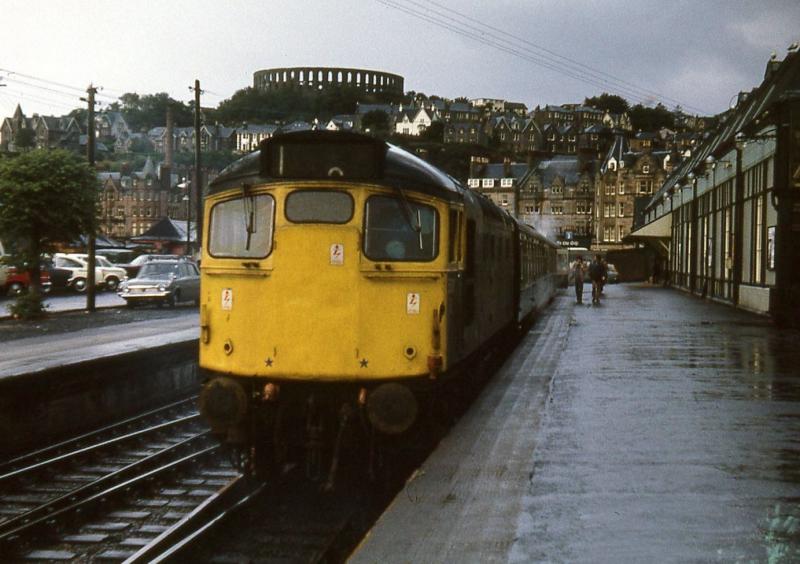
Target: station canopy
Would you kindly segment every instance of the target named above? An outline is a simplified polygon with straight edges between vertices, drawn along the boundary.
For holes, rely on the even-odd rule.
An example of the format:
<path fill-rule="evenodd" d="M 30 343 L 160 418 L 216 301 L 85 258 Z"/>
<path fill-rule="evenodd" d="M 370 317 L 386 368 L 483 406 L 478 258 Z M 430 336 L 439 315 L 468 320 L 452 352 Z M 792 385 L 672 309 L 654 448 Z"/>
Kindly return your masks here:
<path fill-rule="evenodd" d="M 668 213 L 632 232 L 623 239 L 623 243 L 645 243 L 655 247 L 661 252 L 668 251 L 668 243 L 671 237 L 672 219 L 672 213 Z"/>

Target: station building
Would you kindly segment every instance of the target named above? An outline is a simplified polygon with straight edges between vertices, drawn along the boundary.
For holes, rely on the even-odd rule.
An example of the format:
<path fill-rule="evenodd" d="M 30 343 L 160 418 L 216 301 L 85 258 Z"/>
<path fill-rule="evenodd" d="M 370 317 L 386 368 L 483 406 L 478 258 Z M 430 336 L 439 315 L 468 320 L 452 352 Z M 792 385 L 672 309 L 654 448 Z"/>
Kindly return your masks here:
<path fill-rule="evenodd" d="M 768 63 L 763 83 L 749 93 L 740 94 L 737 104 L 714 134 L 697 147 L 693 154 L 674 169 L 646 206 L 643 223 L 626 240 L 646 243 L 660 253 L 660 269 L 672 285 L 693 294 L 771 316 L 780 324 L 800 325 L 800 279 L 797 275 L 800 262 L 800 56 L 795 43 L 782 61 L 773 59 Z"/>

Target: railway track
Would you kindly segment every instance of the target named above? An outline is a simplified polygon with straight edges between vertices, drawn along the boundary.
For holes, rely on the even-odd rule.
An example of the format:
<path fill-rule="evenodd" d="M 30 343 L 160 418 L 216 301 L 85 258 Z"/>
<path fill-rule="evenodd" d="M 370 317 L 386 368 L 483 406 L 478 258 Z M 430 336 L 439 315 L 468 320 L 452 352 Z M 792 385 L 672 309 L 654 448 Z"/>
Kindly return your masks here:
<path fill-rule="evenodd" d="M 192 398 L 13 459 L 0 465 L 0 561 L 94 561 L 141 562 L 188 561 L 343 562 L 396 492 L 383 488 L 378 495 L 353 472 L 346 487 L 324 495 L 302 478 L 287 477 L 276 487 L 248 480 L 235 470 L 196 412 Z M 393 479 L 399 487 L 421 459 L 397 461 L 404 467 Z M 480 364 L 495 364 L 486 358 Z"/>
<path fill-rule="evenodd" d="M 239 476 L 218 453 L 219 448 L 199 418 L 191 399 L 12 460 L 0 468 L 0 560 L 123 560 L 133 557 L 168 531 L 173 542 L 178 543 L 178 536 L 199 528 L 199 516 L 205 518 L 230 500 L 242 498 L 243 486 L 238 486 Z M 147 560 L 153 560 L 151 548 Z"/>

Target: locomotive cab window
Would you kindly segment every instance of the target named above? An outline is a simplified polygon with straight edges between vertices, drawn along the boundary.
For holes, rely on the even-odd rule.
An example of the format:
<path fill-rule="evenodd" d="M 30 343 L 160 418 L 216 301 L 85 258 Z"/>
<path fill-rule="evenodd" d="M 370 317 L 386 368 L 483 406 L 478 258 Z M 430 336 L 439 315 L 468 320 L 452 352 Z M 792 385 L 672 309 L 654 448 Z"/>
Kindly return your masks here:
<path fill-rule="evenodd" d="M 274 199 L 268 195 L 246 196 L 218 203 L 211 209 L 208 246 L 211 256 L 222 258 L 264 258 L 271 252 L 274 215 Z"/>
<path fill-rule="evenodd" d="M 436 258 L 438 251 L 438 215 L 434 207 L 407 200 L 383 196 L 372 196 L 366 202 L 365 222 L 364 253 L 369 259 L 379 261 L 430 261 Z"/>
<path fill-rule="evenodd" d="M 346 192 L 325 190 L 304 190 L 290 193 L 285 201 L 285 214 L 287 219 L 294 223 L 324 223 L 343 224 L 349 222 L 353 215 L 354 203 L 352 196 Z"/>

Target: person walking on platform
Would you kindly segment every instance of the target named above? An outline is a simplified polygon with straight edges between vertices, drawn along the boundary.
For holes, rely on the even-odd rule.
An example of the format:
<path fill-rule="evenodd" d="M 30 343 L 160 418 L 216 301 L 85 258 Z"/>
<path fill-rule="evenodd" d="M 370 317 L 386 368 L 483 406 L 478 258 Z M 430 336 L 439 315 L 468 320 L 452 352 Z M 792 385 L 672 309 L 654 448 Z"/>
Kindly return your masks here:
<path fill-rule="evenodd" d="M 608 264 L 605 259 L 601 257 L 600 260 L 603 275 L 600 282 L 600 286 L 599 291 L 600 295 L 603 295 L 604 287 L 607 281 L 608 269 Z"/>
<path fill-rule="evenodd" d="M 577 304 L 582 304 L 583 289 L 585 272 L 586 268 L 582 256 L 578 256 L 575 261 L 573 267 L 573 275 L 574 279 Z"/>
<path fill-rule="evenodd" d="M 597 254 L 589 267 L 589 276 L 592 283 L 592 304 L 600 304 L 600 296 L 603 281 L 607 275 L 607 271 L 603 261 L 601 255 Z"/>

